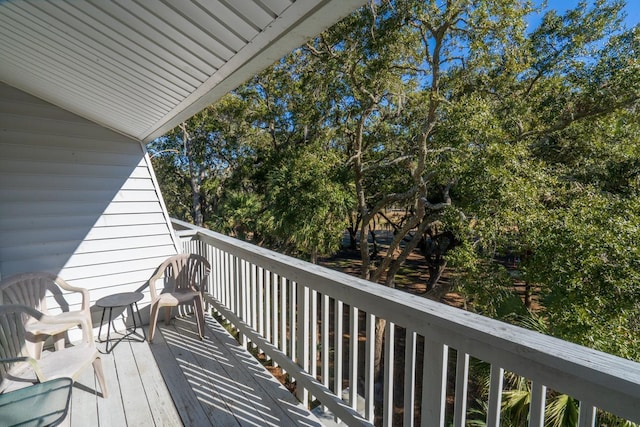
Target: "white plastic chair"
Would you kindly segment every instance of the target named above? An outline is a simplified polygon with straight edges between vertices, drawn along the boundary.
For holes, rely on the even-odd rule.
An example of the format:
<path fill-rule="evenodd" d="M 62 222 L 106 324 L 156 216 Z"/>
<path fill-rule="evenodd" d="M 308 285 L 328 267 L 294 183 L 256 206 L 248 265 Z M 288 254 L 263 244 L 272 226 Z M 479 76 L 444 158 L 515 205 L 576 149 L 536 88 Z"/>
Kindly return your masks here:
<path fill-rule="evenodd" d="M 54 379 L 68 377 L 75 381 L 84 369 L 92 365 L 102 393 L 103 398 L 107 398 L 107 390 L 100 357 L 93 338 L 92 330 L 86 316 L 82 314 L 69 314 L 62 319 L 57 316 L 48 316 L 30 307 L 19 305 L 8 304 L 0 306 L 0 392 L 6 392 Z M 32 357 L 26 349 L 28 334 L 26 327 L 30 319 L 35 319 L 43 325 L 52 327 L 72 323 L 82 326 L 83 340 L 75 345 L 51 352 L 44 352 L 39 360 Z"/>
<path fill-rule="evenodd" d="M 13 275 L 0 282 L 0 293 L 3 304 L 13 304 L 22 305 L 33 308 L 47 315 L 54 315 L 48 306 L 48 299 L 55 300 L 62 312 L 55 314 L 60 319 L 64 319 L 68 316 L 82 315 L 86 317 L 90 330 L 92 327 L 90 309 L 90 299 L 88 290 L 71 286 L 61 278 L 53 274 L 41 272 L 32 272 Z M 53 337 L 56 350 L 61 350 L 65 345 L 65 335 L 68 330 L 77 326 L 77 322 L 71 321 L 45 324 L 33 318 L 25 325 L 28 336 L 28 341 L 33 343 L 33 355 L 36 359 L 40 358 L 45 340 L 50 336 Z M 68 298 L 72 293 L 79 293 L 81 297 L 81 304 L 78 310 L 70 310 Z"/>
<path fill-rule="evenodd" d="M 179 254 L 169 258 L 160 265 L 148 282 L 151 296 L 151 308 L 148 339 L 151 344 L 154 336 L 158 314 L 161 307 L 165 307 L 165 323 L 169 324 L 171 316 L 171 307 L 188 304 L 193 305 L 197 320 L 200 340 L 204 338 L 204 314 L 202 288 L 210 272 L 210 263 L 203 257 L 196 254 Z M 162 279 L 163 289 L 159 294 L 156 287 L 157 281 Z"/>

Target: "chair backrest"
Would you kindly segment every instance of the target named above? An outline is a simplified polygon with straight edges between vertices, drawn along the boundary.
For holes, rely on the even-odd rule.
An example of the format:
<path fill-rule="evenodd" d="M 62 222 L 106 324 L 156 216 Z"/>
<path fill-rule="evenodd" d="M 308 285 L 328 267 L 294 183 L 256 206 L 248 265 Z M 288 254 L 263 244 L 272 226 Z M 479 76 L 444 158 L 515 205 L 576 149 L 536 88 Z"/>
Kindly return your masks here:
<path fill-rule="evenodd" d="M 160 278 L 164 277 L 164 289 L 169 292 L 184 290 L 195 290 L 199 287 L 203 286 L 211 270 L 210 263 L 202 256 L 195 254 L 180 254 L 171 257 L 164 261 L 156 270 L 149 282 L 152 297 L 156 297 L 156 289 L 155 284 Z"/>
<path fill-rule="evenodd" d="M 53 274 L 41 272 L 34 273 L 23 273 L 14 275 L 0 282 L 0 294 L 3 304 L 15 304 L 22 305 L 33 308 L 48 315 L 49 311 L 47 304 L 47 295 L 51 296 L 55 300 L 62 311 L 69 311 L 69 304 L 63 295 L 62 289 L 70 289 L 71 287 L 59 277 Z"/>
<path fill-rule="evenodd" d="M 29 357 L 26 344 L 26 334 L 24 326 L 31 318 L 37 319 L 41 318 L 42 314 L 36 310 L 28 307 L 10 304 L 0 305 L 0 357 L 3 361 L 0 365 L 0 382 L 6 378 L 8 373 L 15 364 L 20 363 L 24 363 L 24 359 Z"/>

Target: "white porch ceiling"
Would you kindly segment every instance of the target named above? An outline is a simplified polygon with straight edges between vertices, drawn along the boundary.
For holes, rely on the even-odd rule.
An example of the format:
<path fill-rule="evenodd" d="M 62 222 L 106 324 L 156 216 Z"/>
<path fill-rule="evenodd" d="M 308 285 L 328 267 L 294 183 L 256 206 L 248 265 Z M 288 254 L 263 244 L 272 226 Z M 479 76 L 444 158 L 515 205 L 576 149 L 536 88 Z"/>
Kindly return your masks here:
<path fill-rule="evenodd" d="M 0 0 L 0 80 L 122 134 L 147 142 L 163 134 L 216 100 L 312 37 L 362 5 L 365 0 L 53 0 Z"/>

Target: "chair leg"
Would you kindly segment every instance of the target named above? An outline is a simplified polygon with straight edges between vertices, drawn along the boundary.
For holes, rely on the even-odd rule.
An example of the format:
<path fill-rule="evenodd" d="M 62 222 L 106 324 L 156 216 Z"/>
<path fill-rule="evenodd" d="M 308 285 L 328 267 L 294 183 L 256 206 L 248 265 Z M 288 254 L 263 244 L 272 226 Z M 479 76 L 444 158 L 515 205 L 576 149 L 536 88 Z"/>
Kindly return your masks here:
<path fill-rule="evenodd" d="M 65 334 L 64 332 L 59 334 L 53 335 L 54 343 L 54 347 L 56 351 L 59 351 L 65 348 Z"/>
<path fill-rule="evenodd" d="M 201 298 L 195 298 L 193 304 L 194 302 L 194 308 L 198 325 L 200 339 L 203 339 L 205 334 L 205 326 L 203 306 L 203 302 Z"/>
<path fill-rule="evenodd" d="M 103 370 L 101 360 L 98 356 L 93 362 L 94 372 L 98 380 L 102 394 L 102 398 L 107 398 L 108 394 Z"/>
<path fill-rule="evenodd" d="M 151 343 L 153 339 L 155 331 L 158 314 L 159 309 L 159 305 L 156 303 L 157 304 L 152 304 L 150 315 L 149 325 L 148 338 L 149 343 Z"/>
<path fill-rule="evenodd" d="M 44 344 L 44 340 L 40 339 L 42 337 L 35 337 L 38 339 L 35 341 L 27 340 L 25 346 L 27 350 L 28 354 L 32 355 L 34 359 L 38 360 L 42 357 L 41 356 L 43 349 Z"/>
<path fill-rule="evenodd" d="M 170 324 L 171 316 L 171 306 L 166 306 L 165 309 L 165 324 L 168 325 Z"/>

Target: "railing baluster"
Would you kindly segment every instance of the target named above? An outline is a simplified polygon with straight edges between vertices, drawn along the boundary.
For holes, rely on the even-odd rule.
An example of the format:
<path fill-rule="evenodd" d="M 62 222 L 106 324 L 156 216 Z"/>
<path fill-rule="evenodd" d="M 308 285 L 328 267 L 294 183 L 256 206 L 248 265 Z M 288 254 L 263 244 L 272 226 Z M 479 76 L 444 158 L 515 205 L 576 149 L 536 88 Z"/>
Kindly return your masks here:
<path fill-rule="evenodd" d="M 414 426 L 414 403 L 415 389 L 416 367 L 416 333 L 406 328 L 405 347 L 404 386 L 404 426 Z"/>
<path fill-rule="evenodd" d="M 272 333 L 272 323 L 271 321 L 273 313 L 272 295 L 272 272 L 268 270 L 264 270 L 265 276 L 264 275 L 265 284 L 265 332 L 264 337 L 268 342 L 273 343 L 271 339 Z M 267 356 L 267 360 L 271 360 L 269 356 Z"/>
<path fill-rule="evenodd" d="M 239 295 L 238 293 L 239 289 L 238 276 L 238 258 L 232 255 L 230 265 L 230 273 L 232 277 L 232 291 L 231 298 L 232 296 L 231 305 L 231 309 L 234 314 L 239 315 L 238 310 L 238 299 Z"/>
<path fill-rule="evenodd" d="M 424 362 L 422 396 L 422 425 L 429 426 L 443 426 L 444 422 L 446 395 L 446 386 L 448 351 L 448 346 L 431 340 L 425 337 L 424 342 Z"/>
<path fill-rule="evenodd" d="M 220 269 L 220 265 L 218 257 L 219 253 L 219 249 L 211 246 L 212 250 L 212 254 L 210 259 L 211 263 L 211 275 L 213 278 L 211 293 L 213 296 L 221 300 L 220 295 L 220 291 L 219 287 L 220 283 L 219 277 Z"/>
<path fill-rule="evenodd" d="M 319 377 L 317 372 L 318 348 L 318 292 L 315 290 L 311 290 L 311 301 L 309 325 L 310 331 L 310 343 L 309 347 L 310 355 L 309 357 L 310 361 L 310 369 L 309 373 L 315 378 Z M 313 395 L 308 398 L 312 401 L 315 399 Z"/>
<path fill-rule="evenodd" d="M 215 268 L 214 273 L 216 277 L 216 281 L 215 292 L 214 296 L 220 300 L 220 301 L 224 301 L 223 296 L 223 290 L 224 282 L 222 276 L 223 272 L 223 268 L 222 251 L 218 248 L 216 248 L 215 255 L 213 262 L 214 267 L 211 268 Z"/>
<path fill-rule="evenodd" d="M 582 401 L 581 400 L 580 404 L 578 427 L 594 427 L 596 424 L 596 408 L 592 405 L 586 402 Z"/>
<path fill-rule="evenodd" d="M 265 312 L 264 273 L 264 269 L 258 266 L 257 269 L 257 329 L 260 335 L 265 336 Z M 261 348 L 260 354 L 264 354 Z"/>
<path fill-rule="evenodd" d="M 322 384 L 327 388 L 329 388 L 330 374 L 330 339 L 330 299 L 328 294 L 322 294 L 322 311 L 321 315 L 322 327 L 321 340 L 322 338 L 321 357 L 322 357 L 321 364 Z M 327 408 L 323 406 L 323 412 Z"/>
<path fill-rule="evenodd" d="M 211 274 L 208 274 L 204 281 L 200 285 L 201 293 L 212 293 L 212 288 L 211 284 L 212 282 L 212 278 Z M 203 242 L 197 240 L 197 252 L 194 253 L 202 254 L 207 260 L 211 260 L 209 248 L 203 245 Z M 209 304 L 203 300 L 203 307 L 205 312 L 209 312 Z M 200 266 L 198 273 L 200 275 L 204 275 L 204 267 Z"/>
<path fill-rule="evenodd" d="M 239 260 L 239 294 L 241 297 L 239 300 L 239 311 L 241 314 L 241 318 L 246 324 L 250 324 L 248 316 L 249 312 L 248 307 L 250 297 L 249 292 L 250 287 L 248 285 L 248 275 L 247 262 L 241 258 Z"/>
<path fill-rule="evenodd" d="M 278 297 L 280 280 L 278 275 L 274 273 L 273 275 L 272 288 L 272 305 L 273 309 L 272 312 L 273 338 L 272 342 L 275 347 L 279 349 L 279 322 L 278 324 L 279 316 L 279 301 Z M 272 366 L 276 367 L 279 365 L 274 361 Z"/>
<path fill-rule="evenodd" d="M 246 323 L 248 323 L 247 314 L 248 305 L 247 294 L 248 288 L 246 284 L 246 261 L 238 258 L 236 263 L 238 274 L 238 289 L 237 312 L 238 316 Z M 248 341 L 246 335 L 240 332 L 239 336 L 243 347 L 247 348 Z"/>
<path fill-rule="evenodd" d="M 303 285 L 297 294 L 297 301 L 292 301 L 291 300 L 292 305 L 297 305 L 300 311 L 298 318 L 297 317 L 298 326 L 297 330 L 300 336 L 297 342 L 299 346 L 297 350 L 298 358 L 298 364 L 305 372 L 309 372 L 309 346 L 308 348 L 310 330 L 309 325 L 309 288 Z M 309 404 L 307 390 L 301 386 L 297 386 L 296 390 L 297 398 L 307 408 Z"/>
<path fill-rule="evenodd" d="M 216 255 L 218 251 L 214 246 L 207 245 L 203 242 L 201 242 L 204 246 L 206 253 L 207 253 L 206 258 L 210 261 L 212 270 L 209 275 L 208 280 L 208 284 L 209 290 L 212 294 L 216 294 L 217 280 L 217 274 Z M 207 303 L 207 312 L 211 314 L 212 307 Z"/>
<path fill-rule="evenodd" d="M 487 419 L 487 427 L 500 427 L 500 415 L 504 370 L 501 368 L 491 364 L 490 377 L 490 384 Z"/>
<path fill-rule="evenodd" d="M 391 427 L 393 424 L 394 406 L 393 402 L 394 398 L 393 390 L 394 382 L 395 342 L 395 324 L 387 320 L 385 324 L 384 361 L 384 395 L 383 418 L 382 426 Z"/>
<path fill-rule="evenodd" d="M 364 416 L 368 421 L 372 422 L 374 421 L 375 399 L 375 382 L 374 373 L 375 343 L 375 316 L 368 312 L 366 315 L 366 320 L 365 363 L 365 409 Z"/>
<path fill-rule="evenodd" d="M 294 281 L 288 281 L 290 285 L 289 288 L 289 297 L 290 305 L 289 303 L 290 323 L 290 332 L 289 334 L 291 342 L 290 343 L 290 358 L 295 361 L 297 358 L 297 347 L 296 340 L 297 332 L 296 334 L 297 323 L 296 319 L 297 315 L 296 305 L 297 297 L 297 283 Z"/>
<path fill-rule="evenodd" d="M 216 251 L 215 260 L 216 270 L 215 274 L 217 283 L 216 284 L 217 298 L 224 302 L 223 293 L 224 284 L 225 282 L 223 276 L 223 251 L 216 247 Z"/>
<path fill-rule="evenodd" d="M 253 321 L 255 310 L 254 283 L 252 280 L 252 269 L 253 267 L 251 263 L 247 261 L 245 264 L 244 274 L 245 294 L 245 299 L 246 303 L 245 308 L 245 322 L 253 328 L 255 329 L 255 324 Z"/>
<path fill-rule="evenodd" d="M 468 392 L 469 357 L 468 354 L 458 350 L 456 357 L 456 379 L 455 392 L 454 415 L 454 427 L 465 427 L 466 423 L 467 396 Z"/>
<path fill-rule="evenodd" d="M 349 321 L 350 325 L 350 340 L 349 338 L 350 346 L 349 380 L 349 404 L 352 408 L 357 410 L 358 394 L 358 386 L 357 382 L 358 378 L 358 332 L 359 328 L 358 323 L 358 308 L 352 305 L 350 307 Z"/>
<path fill-rule="evenodd" d="M 253 264 L 247 261 L 245 264 L 245 270 L 246 308 L 246 323 L 255 329 L 254 317 L 255 315 L 255 286 L 254 277 L 252 274 Z"/>
<path fill-rule="evenodd" d="M 532 381 L 531 386 L 531 398 L 529 420 L 529 427 L 544 427 L 546 392 L 546 387 L 536 381 Z"/>
<path fill-rule="evenodd" d="M 280 335 L 280 350 L 285 354 L 289 355 L 291 354 L 288 350 L 287 346 L 288 342 L 287 331 L 287 293 L 287 280 L 284 276 L 280 276 L 280 321 L 279 319 L 280 330 L 279 337 Z"/>
<path fill-rule="evenodd" d="M 228 306 L 228 291 L 227 293 L 228 286 L 228 282 L 226 274 L 226 252 L 221 249 L 218 256 L 219 260 L 219 265 L 220 271 L 219 275 L 220 279 L 219 289 L 220 288 L 220 299 L 227 308 Z"/>
<path fill-rule="evenodd" d="M 258 308 L 261 304 L 261 302 L 258 298 L 257 293 L 257 284 L 256 271 L 257 267 L 252 263 L 250 263 L 250 273 L 251 295 L 250 301 L 251 303 L 251 325 L 254 330 L 259 330 L 258 321 Z M 257 345 L 252 342 L 253 349 Z"/>
<path fill-rule="evenodd" d="M 335 309 L 334 336 L 335 340 L 334 363 L 334 369 L 335 373 L 334 380 L 334 394 L 339 397 L 342 397 L 343 363 L 343 308 L 343 302 L 335 299 Z"/>
<path fill-rule="evenodd" d="M 233 266 L 235 262 L 235 257 L 229 253 L 227 261 L 227 265 L 228 283 L 229 281 L 228 290 L 228 306 L 231 311 L 235 313 L 235 299 L 236 287 L 235 272 Z"/>
<path fill-rule="evenodd" d="M 225 251 L 224 256 L 224 272 L 225 278 L 224 276 L 225 290 L 225 306 L 232 310 L 233 305 L 231 300 L 232 284 L 231 267 L 230 269 L 231 258 L 231 254 Z"/>
<path fill-rule="evenodd" d="M 228 264 L 228 253 L 225 251 L 221 253 L 221 283 L 222 289 L 221 301 L 227 308 L 230 307 L 229 300 L 229 289 Z"/>

